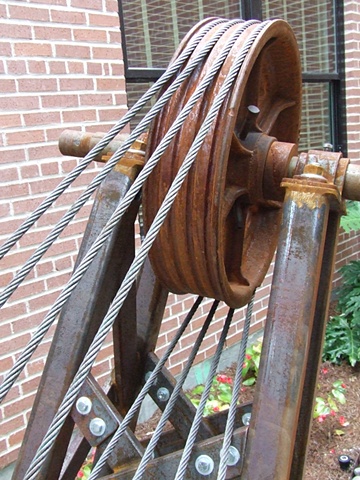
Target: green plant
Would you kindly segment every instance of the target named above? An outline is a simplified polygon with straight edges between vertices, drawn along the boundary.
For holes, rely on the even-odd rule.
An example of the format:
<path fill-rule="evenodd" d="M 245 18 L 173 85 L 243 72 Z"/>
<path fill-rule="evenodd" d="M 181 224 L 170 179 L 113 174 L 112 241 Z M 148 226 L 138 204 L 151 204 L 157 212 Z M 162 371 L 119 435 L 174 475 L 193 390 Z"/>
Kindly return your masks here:
<path fill-rule="evenodd" d="M 242 374 L 244 379 L 243 385 L 247 386 L 251 386 L 255 384 L 257 379 L 260 361 L 262 346 L 262 339 L 261 339 L 249 347 L 246 351 L 245 359 L 244 361 Z"/>
<path fill-rule="evenodd" d="M 347 201 L 346 203 L 347 211 L 346 215 L 343 216 L 341 220 L 341 225 L 345 232 L 348 233 L 351 231 L 355 231 L 360 230 L 360 203 L 356 201 Z"/>
<path fill-rule="evenodd" d="M 349 425 L 344 416 L 339 413 L 339 404 L 343 406 L 346 402 L 346 398 L 345 395 L 346 387 L 342 381 L 343 380 L 338 380 L 333 383 L 332 388 L 326 399 L 320 397 L 316 397 L 314 409 L 313 414 L 313 418 L 320 422 L 320 423 L 324 422 L 327 417 L 335 417 L 337 421 L 342 427 Z M 341 429 L 335 428 L 333 432 L 336 435 L 344 435 L 345 432 Z"/>
<path fill-rule="evenodd" d="M 343 278 L 343 284 L 338 290 L 338 306 L 339 314 L 331 318 L 327 325 L 323 353 L 323 359 L 338 364 L 344 360 L 348 362 L 354 367 L 356 363 L 360 361 L 360 261 L 353 261 L 342 267 L 340 271 Z"/>
<path fill-rule="evenodd" d="M 232 384 L 233 382 L 231 378 L 225 375 L 219 375 L 213 379 L 212 385 L 210 391 L 209 397 L 206 403 L 204 411 L 204 415 L 207 416 L 213 413 L 224 410 L 229 408 L 229 404 L 231 400 L 232 394 Z M 198 407 L 200 402 L 201 396 L 204 390 L 204 385 L 198 385 L 187 394 L 188 397 L 195 406 Z"/>
<path fill-rule="evenodd" d="M 95 449 L 93 449 L 90 453 L 77 474 L 76 479 L 74 480 L 87 480 L 90 476 L 93 465 L 95 453 Z"/>

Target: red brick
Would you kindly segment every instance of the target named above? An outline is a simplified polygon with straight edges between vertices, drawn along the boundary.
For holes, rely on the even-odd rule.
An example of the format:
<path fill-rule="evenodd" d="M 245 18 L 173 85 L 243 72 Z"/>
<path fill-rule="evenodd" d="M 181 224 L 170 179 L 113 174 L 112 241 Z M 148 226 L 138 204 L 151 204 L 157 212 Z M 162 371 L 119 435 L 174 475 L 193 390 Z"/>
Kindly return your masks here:
<path fill-rule="evenodd" d="M 34 160 L 47 159 L 53 157 L 58 157 L 60 153 L 59 152 L 58 146 L 56 143 L 55 145 L 45 144 L 46 145 L 42 145 L 34 147 L 29 147 L 28 152 L 29 160 Z"/>
<path fill-rule="evenodd" d="M 22 129 L 21 133 L 17 132 L 9 133 L 6 134 L 7 141 L 9 145 L 22 145 L 32 143 L 37 143 L 45 141 L 45 134 L 43 130 L 30 130 Z"/>
<path fill-rule="evenodd" d="M 82 46 L 74 44 L 62 45 L 64 44 L 59 44 L 57 45 L 56 46 L 56 57 L 59 58 L 78 58 L 89 59 L 90 57 L 90 47 L 86 46 Z"/>
<path fill-rule="evenodd" d="M 0 21 L 0 37 L 13 39 L 17 38 L 18 40 L 19 38 L 26 39 L 30 39 L 32 38 L 31 27 L 27 25 L 22 24 L 6 23 L 1 23 Z"/>
<path fill-rule="evenodd" d="M 35 110 L 39 108 L 40 104 L 39 100 L 39 96 L 33 95 L 31 96 L 0 96 L 0 109 L 5 110 L 15 111 L 20 110 Z"/>
<path fill-rule="evenodd" d="M 67 6 L 67 0 L 51 0 L 51 6 L 56 6 L 54 5 L 63 6 Z M 32 0 L 32 3 L 44 4 L 49 5 L 49 0 Z"/>
<path fill-rule="evenodd" d="M 32 376 L 37 375 L 43 371 L 44 365 L 45 364 L 44 359 L 39 359 L 35 360 L 30 360 L 25 367 L 27 375 Z"/>
<path fill-rule="evenodd" d="M 105 30 L 101 29 L 82 29 L 78 28 L 80 29 L 74 29 L 74 38 L 76 41 L 92 43 L 106 43 L 107 41 L 107 34 Z"/>
<path fill-rule="evenodd" d="M 64 131 L 64 127 L 62 126 L 59 128 L 47 128 L 46 133 L 46 140 L 49 142 L 54 141 L 58 142 L 58 140 L 60 136 L 63 132 Z"/>
<path fill-rule="evenodd" d="M 2 60 L 0 60 L 0 73 L 3 74 L 5 73 L 5 68 L 4 61 Z"/>
<path fill-rule="evenodd" d="M 34 164 L 30 165 L 25 165 L 21 167 L 21 171 L 20 169 L 22 179 L 30 179 L 37 178 L 39 175 L 39 169 L 38 165 Z"/>
<path fill-rule="evenodd" d="M 100 63 L 91 62 L 87 62 L 86 65 L 87 70 L 87 74 L 94 75 L 102 75 L 103 73 L 102 64 Z"/>
<path fill-rule="evenodd" d="M 74 8 L 88 9 L 97 10 L 102 10 L 102 0 L 87 0 L 85 4 L 82 0 L 71 0 L 71 6 Z"/>
<path fill-rule="evenodd" d="M 57 82 L 55 78 L 45 78 L 31 77 L 33 78 L 20 79 L 17 81 L 19 86 L 19 92 L 33 92 L 35 93 L 40 92 L 45 92 L 47 91 L 52 92 L 57 90 Z"/>
<path fill-rule="evenodd" d="M 2 128 L 6 128 L 17 127 L 21 126 L 21 118 L 20 114 L 1 114 L 0 112 L 0 127 Z"/>
<path fill-rule="evenodd" d="M 7 449 L 2 449 L 1 446 L 6 441 L 1 441 L 0 444 L 0 452 L 5 452 L 2 454 L 0 453 L 0 468 L 6 467 L 17 459 L 19 454 L 19 448 L 12 450 L 7 452 Z"/>
<path fill-rule="evenodd" d="M 60 123 L 61 119 L 60 112 L 56 111 L 51 111 L 49 112 L 44 111 L 40 112 L 25 113 L 23 116 L 26 126 L 44 125 L 51 124 Z"/>
<path fill-rule="evenodd" d="M 59 74 L 63 74 L 67 73 L 66 68 L 66 63 L 63 61 L 58 61 L 52 60 L 48 62 L 50 74 L 55 75 Z"/>
<path fill-rule="evenodd" d="M 52 26 L 42 26 L 40 27 L 34 26 L 35 39 L 39 40 L 71 40 L 71 29 L 63 27 L 59 28 Z"/>
<path fill-rule="evenodd" d="M 59 181 L 58 179 L 40 179 L 35 181 L 34 181 L 29 184 L 30 188 L 30 194 L 33 195 L 49 192 L 53 189 L 58 185 Z"/>
<path fill-rule="evenodd" d="M 114 27 L 119 27 L 119 20 L 118 16 L 114 15 L 94 14 L 89 13 L 89 25 L 92 26 Z"/>
<path fill-rule="evenodd" d="M 78 96 L 73 94 L 67 94 L 59 93 L 57 94 L 49 95 L 45 96 L 41 96 L 41 103 L 43 108 L 62 108 L 62 109 L 70 107 L 74 107 L 79 105 Z"/>
<path fill-rule="evenodd" d="M 123 76 L 124 74 L 124 67 L 122 63 L 111 63 L 111 75 L 115 76 Z"/>
<path fill-rule="evenodd" d="M 58 175 L 60 172 L 59 162 L 57 161 L 49 161 L 45 163 L 40 165 L 41 173 L 42 176 L 51 175 Z"/>
<path fill-rule="evenodd" d="M 16 87 L 15 80 L 13 79 L 0 79 L 0 91 L 2 94 L 7 93 L 12 93 L 16 92 Z"/>
<path fill-rule="evenodd" d="M 23 149 L 6 149 L 8 150 L 3 150 L 1 153 L 1 164 L 3 165 L 7 163 L 22 162 L 25 160 L 25 150 Z"/>
<path fill-rule="evenodd" d="M 15 59 L 16 60 L 11 59 L 6 62 L 8 74 L 19 75 L 21 75 L 26 73 L 26 64 L 25 60 Z"/>
<path fill-rule="evenodd" d="M 53 304 L 57 298 L 58 294 L 59 293 L 49 293 L 45 292 L 42 296 L 35 298 L 29 300 L 29 307 L 31 311 L 33 311 L 44 308 L 44 306 L 48 305 L 48 306 Z"/>
<path fill-rule="evenodd" d="M 7 353 L 14 352 L 18 350 L 23 349 L 27 344 L 30 341 L 31 337 L 30 333 L 26 333 L 18 336 L 13 336 L 11 340 L 11 344 L 10 345 L 8 341 L 2 342 L 1 341 L 3 339 L 0 339 L 0 347 L 0 351 Z"/>
<path fill-rule="evenodd" d="M 12 56 L 11 46 L 10 42 L 6 41 L 0 41 L 0 55 L 3 56 Z"/>
<path fill-rule="evenodd" d="M 121 44 L 121 40 L 120 29 L 117 31 L 110 31 L 109 34 L 110 37 L 109 42 L 111 44 Z M 122 54 L 121 57 L 122 59 Z"/>
<path fill-rule="evenodd" d="M 68 11 L 61 10 L 57 10 L 53 9 L 55 10 L 50 10 L 50 13 L 52 22 L 56 23 L 77 24 L 86 24 L 86 17 L 84 13 L 82 12 L 77 12 L 66 10 Z"/>
<path fill-rule="evenodd" d="M 93 47 L 92 50 L 92 59 L 117 60 L 121 60 L 122 58 L 122 53 L 120 48 L 118 47 L 113 47 L 110 46 L 106 47 Z"/>
<path fill-rule="evenodd" d="M 111 93 L 101 94 L 103 93 L 97 93 L 91 94 L 81 94 L 79 95 L 80 99 L 80 105 L 83 106 L 92 106 L 111 105 L 113 104 L 113 100 L 112 95 Z M 125 94 L 124 97 L 125 99 Z"/>
<path fill-rule="evenodd" d="M 97 78 L 96 81 L 97 90 L 99 91 L 103 91 L 108 90 L 113 92 L 121 90 L 124 87 L 123 80 L 118 79 L 104 78 Z"/>
<path fill-rule="evenodd" d="M 97 118 L 95 109 L 84 109 L 79 112 L 79 110 L 66 110 L 62 113 L 63 121 L 67 123 L 77 122 L 82 121 L 80 122 L 91 121 L 96 121 Z"/>
<path fill-rule="evenodd" d="M 92 79 L 88 78 L 63 78 L 65 79 L 60 79 L 60 90 L 63 91 L 75 91 L 90 90 L 94 90 L 94 83 Z"/>
<path fill-rule="evenodd" d="M 13 182 L 18 180 L 19 176 L 17 168 L 16 168 L 9 166 L 8 168 L 0 170 L 0 184 L 3 183 Z"/>
<path fill-rule="evenodd" d="M 51 57 L 52 53 L 51 45 L 46 43 L 30 42 L 28 43 L 16 43 L 14 46 L 14 50 L 15 56 L 34 56 L 39 57 L 37 56 L 42 56 Z"/>
<path fill-rule="evenodd" d="M 67 64 L 69 74 L 84 74 L 85 72 L 85 63 L 81 62 L 72 61 L 68 61 Z"/>
<path fill-rule="evenodd" d="M 8 419 L 5 418 L 1 423 L 0 421 L 0 436 L 6 436 L 11 432 L 15 430 L 17 430 L 24 426 L 24 418 L 22 414 L 19 415 Z"/>
<path fill-rule="evenodd" d="M 24 196 L 29 194 L 29 189 L 27 184 L 18 184 L 16 185 L 6 185 L 1 188 L 1 197 L 5 199 L 9 198 L 7 199 L 13 198 L 19 196 Z M 2 229 L 3 227 L 6 231 L 7 230 L 3 224 Z M 6 232 L 2 231 L 2 233 L 8 233 L 8 231 Z"/>
<path fill-rule="evenodd" d="M 31 7 L 26 4 L 24 4 L 20 6 L 14 5 L 9 5 L 10 18 L 15 19 L 21 19 L 29 21 L 29 20 L 38 21 L 50 21 L 49 10 L 46 8 L 41 8 Z"/>
<path fill-rule="evenodd" d="M 105 10 L 108 12 L 114 12 L 118 13 L 118 4 L 117 0 L 106 0 L 106 6 Z"/>
<path fill-rule="evenodd" d="M 28 72 L 31 74 L 45 74 L 46 72 L 46 65 L 45 61 L 41 60 L 28 60 L 27 62 L 28 68 Z"/>

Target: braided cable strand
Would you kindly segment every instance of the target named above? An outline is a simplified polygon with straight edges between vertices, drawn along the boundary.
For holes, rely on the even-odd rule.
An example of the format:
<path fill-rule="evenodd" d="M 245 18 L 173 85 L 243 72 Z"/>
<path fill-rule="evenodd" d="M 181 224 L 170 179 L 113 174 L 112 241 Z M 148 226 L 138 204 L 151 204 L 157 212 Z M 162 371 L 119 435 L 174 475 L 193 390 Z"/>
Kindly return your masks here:
<path fill-rule="evenodd" d="M 5 378 L 3 383 L 0 388 L 0 403 L 6 395 L 33 353 L 42 340 L 63 306 L 90 265 L 92 260 L 105 242 L 131 203 L 138 193 L 141 187 L 157 163 L 160 157 L 170 143 L 172 139 L 183 123 L 185 119 L 210 82 L 227 55 L 227 50 L 219 55 L 219 60 L 209 72 L 207 76 L 202 81 L 152 155 L 149 159 L 133 184 L 118 206 L 106 225 L 80 263 L 74 272 L 71 278 L 32 337 L 29 343 Z M 246 28 L 254 22 L 248 22 L 241 28 Z M 181 82 L 181 74 L 176 83 Z M 189 70 L 193 67 L 189 63 Z M 187 68 L 183 72 L 185 76 Z M 221 31 L 226 31 L 225 27 Z"/>
<path fill-rule="evenodd" d="M 101 325 L 71 385 L 60 406 L 58 411 L 33 460 L 26 475 L 25 480 L 34 480 L 41 468 L 47 455 L 51 449 L 60 430 L 82 386 L 100 349 L 102 344 L 110 330 L 136 278 L 144 263 L 150 249 L 183 183 L 210 128 L 212 123 L 238 72 L 252 43 L 247 42 L 241 50 L 244 54 L 239 56 L 242 60 L 236 59 L 205 119 L 186 157 L 166 195 L 164 200 L 151 226 L 137 255 L 131 265 Z M 254 41 L 258 33 L 264 26 L 259 25 L 251 37 Z M 197 89 L 178 117 L 178 120 L 196 94 Z M 145 171 L 146 165 L 138 177 Z"/>
<path fill-rule="evenodd" d="M 186 378 L 192 364 L 214 316 L 220 301 L 215 300 L 212 305 L 208 315 L 195 342 L 184 370 L 183 370 L 179 379 L 167 404 L 149 444 L 146 448 L 146 450 L 133 479 L 133 480 L 137 480 L 141 478 L 148 462 L 153 458 L 152 455 L 165 424 L 169 417 L 174 407 L 180 393 L 183 384 Z M 121 436 L 117 431 L 115 435 L 99 459 L 91 473 L 89 480 L 95 480 L 100 473 L 102 468 L 113 451 Z M 126 417 L 125 417 L 121 425 L 122 429 L 122 433 L 125 431 L 123 427 Z"/>
<path fill-rule="evenodd" d="M 140 122 L 120 148 L 116 151 L 105 165 L 99 174 L 97 174 L 77 200 L 72 205 L 68 211 L 57 224 L 22 267 L 16 274 L 12 280 L 0 295 L 0 307 L 3 306 L 12 294 L 55 241 L 61 233 L 79 211 L 112 169 L 118 162 L 132 145 L 139 135 L 144 132 L 157 114 L 170 98 L 184 80 L 189 76 L 192 71 L 203 59 L 211 49 L 223 32 L 227 30 L 233 24 L 240 21 L 227 22 L 226 27 L 216 34 L 189 65 L 184 70 Z M 99 145 L 98 143 L 88 155 L 93 151 L 92 158 L 99 152 L 94 150 Z"/>
<path fill-rule="evenodd" d="M 168 69 L 164 73 L 124 116 L 120 121 L 116 123 L 100 141 L 60 183 L 48 196 L 30 215 L 7 240 L 0 248 L 0 259 L 4 257 L 15 244 L 34 224 L 71 184 L 94 159 L 109 143 L 133 118 L 143 107 L 166 83 L 182 66 L 187 60 L 203 37 L 217 24 L 225 22 L 225 19 L 217 19 L 204 26 L 199 32 L 191 41 L 174 63 L 169 65 Z"/>
<path fill-rule="evenodd" d="M 211 309 L 204 323 L 200 332 L 190 353 L 188 360 L 174 389 L 162 415 L 149 443 L 133 478 L 133 480 L 141 480 L 145 472 L 148 463 L 153 457 L 154 450 L 159 440 L 164 427 L 172 412 L 182 389 L 184 383 L 195 358 L 208 329 L 209 326 L 214 316 L 220 301 L 214 301 Z M 91 475 L 89 480 L 95 479 L 97 477 Z"/>
<path fill-rule="evenodd" d="M 193 447 L 195 443 L 199 428 L 203 415 L 206 403 L 208 399 L 214 376 L 215 376 L 222 351 L 234 313 L 234 309 L 229 309 L 227 317 L 220 337 L 216 351 L 211 363 L 210 369 L 200 401 L 188 436 L 178 468 L 175 476 L 175 480 L 182 480 L 186 472 Z"/>
<path fill-rule="evenodd" d="M 240 394 L 240 390 L 243 378 L 242 377 L 243 366 L 245 359 L 245 355 L 247 347 L 252 315 L 255 293 L 254 291 L 253 296 L 247 307 L 245 322 L 237 363 L 237 367 L 234 380 L 232 397 L 230 403 L 223 441 L 223 446 L 220 452 L 220 462 L 218 472 L 217 480 L 225 480 L 226 476 L 228 456 L 234 430 L 237 407 L 237 402 Z"/>

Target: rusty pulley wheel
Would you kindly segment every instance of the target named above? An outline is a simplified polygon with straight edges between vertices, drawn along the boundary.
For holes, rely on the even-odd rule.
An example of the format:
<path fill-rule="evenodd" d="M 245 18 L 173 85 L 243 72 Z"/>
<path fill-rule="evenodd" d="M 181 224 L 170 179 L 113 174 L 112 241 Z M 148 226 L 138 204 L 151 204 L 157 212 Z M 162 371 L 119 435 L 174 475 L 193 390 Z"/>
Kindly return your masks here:
<path fill-rule="evenodd" d="M 281 210 L 282 192 L 280 188 L 281 179 L 286 175 L 290 158 L 297 153 L 301 103 L 301 75 L 299 55 L 295 38 L 288 24 L 280 19 L 265 23 L 248 52 L 241 69 L 205 140 L 151 251 L 150 258 L 157 276 L 173 293 L 194 293 L 225 301 L 230 307 L 241 307 L 249 301 L 255 288 L 261 284 L 272 260 L 277 241 Z M 148 140 L 147 155 L 151 155 L 224 46 L 240 25 L 245 26 L 221 68 L 202 98 L 195 106 L 144 187 L 144 213 L 145 229 L 151 224 L 168 189 L 187 153 L 234 60 L 259 24 L 239 24 L 230 27 L 222 36 L 208 56 L 179 89 L 153 123 Z M 221 28 L 217 25 L 204 37 L 194 54 Z"/>

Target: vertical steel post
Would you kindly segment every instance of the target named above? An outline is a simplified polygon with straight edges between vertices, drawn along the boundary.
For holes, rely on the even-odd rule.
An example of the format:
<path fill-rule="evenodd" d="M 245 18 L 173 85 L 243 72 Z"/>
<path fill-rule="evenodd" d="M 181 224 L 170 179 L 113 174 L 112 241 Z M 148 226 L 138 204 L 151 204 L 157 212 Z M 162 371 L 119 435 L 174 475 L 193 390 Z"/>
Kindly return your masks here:
<path fill-rule="evenodd" d="M 287 188 L 285 198 L 282 224 L 277 253 L 267 320 L 265 329 L 263 349 L 247 445 L 245 463 L 242 479 L 282 480 L 293 478 L 290 474 L 310 346 L 320 278 L 323 260 L 323 256 L 331 199 L 335 196 L 338 200 L 338 192 L 335 186 L 326 182 L 309 180 L 305 177 L 294 180 L 287 180 L 282 184 Z"/>

